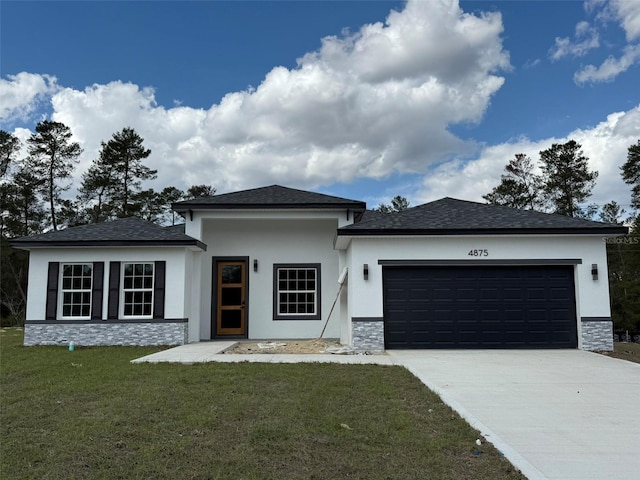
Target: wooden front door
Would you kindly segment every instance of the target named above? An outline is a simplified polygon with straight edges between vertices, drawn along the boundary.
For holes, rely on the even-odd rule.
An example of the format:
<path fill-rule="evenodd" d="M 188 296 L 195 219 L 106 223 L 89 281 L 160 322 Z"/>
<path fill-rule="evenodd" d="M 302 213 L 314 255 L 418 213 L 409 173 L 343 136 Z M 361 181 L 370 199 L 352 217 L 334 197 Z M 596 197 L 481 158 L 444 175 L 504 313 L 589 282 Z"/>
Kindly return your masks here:
<path fill-rule="evenodd" d="M 215 328 L 216 336 L 246 336 L 246 295 L 247 291 L 246 276 L 246 262 L 241 260 L 236 261 L 220 261 L 216 262 L 217 266 L 215 274 L 216 275 Z"/>

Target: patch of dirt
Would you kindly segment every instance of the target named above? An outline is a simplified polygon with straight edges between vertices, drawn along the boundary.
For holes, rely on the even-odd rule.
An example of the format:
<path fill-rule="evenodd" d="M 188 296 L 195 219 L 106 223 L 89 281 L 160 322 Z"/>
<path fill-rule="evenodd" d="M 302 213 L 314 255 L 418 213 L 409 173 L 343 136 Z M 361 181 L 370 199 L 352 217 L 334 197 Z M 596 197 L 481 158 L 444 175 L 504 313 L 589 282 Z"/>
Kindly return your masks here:
<path fill-rule="evenodd" d="M 269 340 L 260 342 L 241 342 L 233 348 L 225 352 L 225 354 L 315 354 L 324 353 L 329 346 L 338 347 L 341 345 L 338 341 L 319 339 L 312 340 L 289 340 L 273 341 Z"/>
<path fill-rule="evenodd" d="M 614 352 L 598 352 L 607 356 L 624 360 L 640 364 L 640 343 L 624 342 L 614 342 Z"/>

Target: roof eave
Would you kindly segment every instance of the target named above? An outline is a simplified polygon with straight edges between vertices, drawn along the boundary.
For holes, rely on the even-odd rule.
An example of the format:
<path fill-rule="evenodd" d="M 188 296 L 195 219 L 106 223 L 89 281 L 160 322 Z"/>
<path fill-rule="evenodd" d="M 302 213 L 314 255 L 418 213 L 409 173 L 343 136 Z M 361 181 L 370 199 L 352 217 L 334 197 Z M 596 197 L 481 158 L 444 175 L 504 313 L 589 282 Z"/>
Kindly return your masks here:
<path fill-rule="evenodd" d="M 234 203 L 216 204 L 201 204 L 197 203 L 187 204 L 172 204 L 172 209 L 178 213 L 185 213 L 191 210 L 254 210 L 258 209 L 262 210 L 266 209 L 271 210 L 284 209 L 303 210 L 307 209 L 350 210 L 362 211 L 366 210 L 366 203 L 362 202 L 356 202 L 352 203 L 281 203 L 259 204 Z"/>
<path fill-rule="evenodd" d="M 569 228 L 511 228 L 489 229 L 354 229 L 344 228 L 337 231 L 337 236 L 424 236 L 477 235 L 596 235 L 615 236 L 628 234 L 629 228 L 621 226 L 617 227 L 589 228 L 590 227 Z"/>
<path fill-rule="evenodd" d="M 191 240 L 99 240 L 79 241 L 75 240 L 59 241 L 8 241 L 11 246 L 18 249 L 28 250 L 36 248 L 77 247 L 189 247 L 205 251 L 207 250 L 207 245 L 197 239 Z"/>

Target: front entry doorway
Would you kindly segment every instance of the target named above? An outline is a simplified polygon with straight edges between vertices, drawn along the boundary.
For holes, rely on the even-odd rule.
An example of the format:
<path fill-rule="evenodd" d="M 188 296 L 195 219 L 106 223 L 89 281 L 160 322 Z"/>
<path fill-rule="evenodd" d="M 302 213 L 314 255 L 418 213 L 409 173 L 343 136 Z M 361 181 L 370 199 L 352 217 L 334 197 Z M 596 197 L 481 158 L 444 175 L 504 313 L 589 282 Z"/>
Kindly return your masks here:
<path fill-rule="evenodd" d="M 213 278 L 214 291 L 212 331 L 214 332 L 214 337 L 222 337 L 226 336 L 241 337 L 247 337 L 247 310 L 246 306 L 247 288 L 247 259 L 214 259 Z"/>

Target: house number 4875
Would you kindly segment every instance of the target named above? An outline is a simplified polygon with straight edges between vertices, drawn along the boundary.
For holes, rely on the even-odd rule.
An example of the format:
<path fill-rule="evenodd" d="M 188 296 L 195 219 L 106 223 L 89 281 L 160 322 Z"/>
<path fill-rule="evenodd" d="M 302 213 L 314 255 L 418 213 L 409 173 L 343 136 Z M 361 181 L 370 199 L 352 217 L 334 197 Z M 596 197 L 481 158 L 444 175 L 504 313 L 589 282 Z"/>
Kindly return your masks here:
<path fill-rule="evenodd" d="M 487 249 L 473 249 L 469 251 L 468 256 L 479 257 L 485 257 L 489 255 Z"/>

